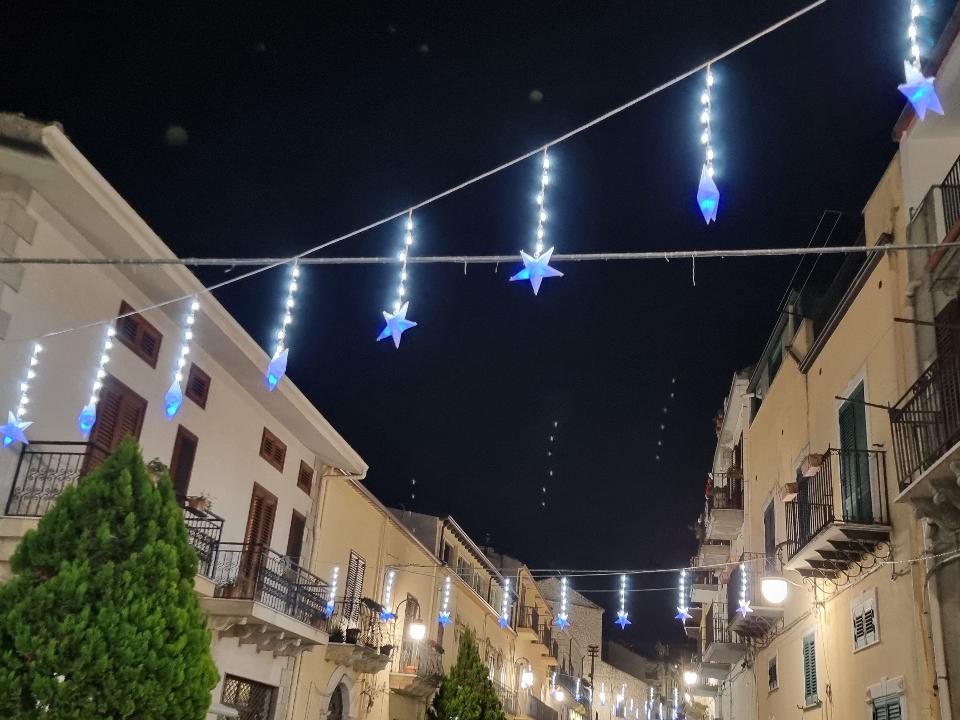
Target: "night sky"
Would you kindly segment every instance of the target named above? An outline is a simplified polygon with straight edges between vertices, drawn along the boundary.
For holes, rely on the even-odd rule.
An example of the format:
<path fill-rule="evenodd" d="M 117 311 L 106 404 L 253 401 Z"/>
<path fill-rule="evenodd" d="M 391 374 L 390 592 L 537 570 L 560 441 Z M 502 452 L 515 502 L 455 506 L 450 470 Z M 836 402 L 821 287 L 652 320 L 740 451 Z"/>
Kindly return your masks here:
<path fill-rule="evenodd" d="M 680 73 L 806 4 L 793 0 L 472 3 L 410 2 L 69 3 L 13 0 L 0 27 L 0 107 L 63 124 L 67 135 L 179 255 L 290 255 L 399 210 L 540 144 Z M 455 517 L 473 536 L 538 568 L 670 567 L 685 564 L 697 547 L 692 532 L 715 442 L 712 423 L 735 370 L 756 362 L 797 260 L 730 259 L 697 262 L 695 287 L 688 262 L 557 264 L 567 277 L 546 281 L 537 298 L 526 284 L 506 282 L 515 267 L 411 265 L 411 317 L 421 325 L 405 335 L 400 349 L 374 341 L 395 292 L 397 267 L 315 267 L 305 272 L 293 333 L 289 374 L 371 466 L 367 484 L 385 503 Z M 715 68 L 714 133 L 721 201 L 718 224 L 705 228 L 694 200 L 702 160 L 698 118 L 701 75 L 551 150 L 548 238 L 559 253 L 806 245 L 824 209 L 859 211 L 895 150 L 890 132 L 899 111 L 908 2 L 898 0 L 834 0 Z M 532 248 L 538 158 L 417 212 L 416 254 L 509 253 Z M 278 319 L 285 274 L 278 269 L 216 293 L 263 346 Z M 653 592 L 631 596 L 632 640 L 683 638 L 671 616 L 675 592 Z M 402 222 L 398 221 L 325 251 L 332 255 L 392 255 L 402 243 Z M 934 40 L 951 8 L 941 0 L 920 32 Z M 634 587 L 674 586 L 676 575 L 635 578 Z M 573 587 L 615 590 L 614 578 L 574 580 Z M 199 273 L 206 283 L 230 277 L 216 268 Z M 616 609 L 612 592 L 594 597 L 612 610 Z"/>

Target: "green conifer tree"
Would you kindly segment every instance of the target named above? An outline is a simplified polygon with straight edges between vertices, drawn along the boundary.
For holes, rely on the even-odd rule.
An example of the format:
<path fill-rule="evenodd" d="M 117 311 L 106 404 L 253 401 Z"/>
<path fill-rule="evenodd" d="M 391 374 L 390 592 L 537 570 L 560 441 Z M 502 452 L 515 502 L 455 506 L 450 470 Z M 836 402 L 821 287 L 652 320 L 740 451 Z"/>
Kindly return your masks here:
<path fill-rule="evenodd" d="M 443 679 L 429 710 L 430 717 L 434 720 L 505 720 L 502 705 L 494 687 L 488 676 L 488 672 L 481 660 L 473 632 L 467 627 L 460 636 L 457 660 Z"/>
<path fill-rule="evenodd" d="M 0 717 L 13 720 L 88 720 L 95 718 L 159 720 L 203 720 L 219 675 L 210 653 L 210 636 L 192 586 L 197 564 L 167 473 L 153 484 L 136 443 L 128 437 L 104 464 L 63 493 L 54 507 L 40 520 L 38 530 L 27 532 L 11 559 L 14 578 L 0 588 Z"/>

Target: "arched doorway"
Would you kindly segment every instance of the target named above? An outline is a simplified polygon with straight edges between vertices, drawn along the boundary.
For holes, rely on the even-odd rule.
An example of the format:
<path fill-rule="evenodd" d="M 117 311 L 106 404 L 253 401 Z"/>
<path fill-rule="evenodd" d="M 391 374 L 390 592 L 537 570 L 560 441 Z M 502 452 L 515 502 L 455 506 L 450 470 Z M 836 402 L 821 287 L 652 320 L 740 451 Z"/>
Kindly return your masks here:
<path fill-rule="evenodd" d="M 326 720 L 344 720 L 344 694 L 342 685 L 338 684 L 330 697 L 328 705 L 328 711 Z"/>

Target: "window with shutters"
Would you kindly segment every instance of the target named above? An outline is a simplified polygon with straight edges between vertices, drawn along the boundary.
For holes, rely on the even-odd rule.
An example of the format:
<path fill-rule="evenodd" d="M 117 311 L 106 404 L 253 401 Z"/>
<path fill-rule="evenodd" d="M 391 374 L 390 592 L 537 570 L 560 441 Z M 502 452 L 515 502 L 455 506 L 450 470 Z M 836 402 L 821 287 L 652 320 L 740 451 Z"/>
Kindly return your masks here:
<path fill-rule="evenodd" d="M 441 559 L 444 564 L 449 566 L 451 564 L 453 556 L 453 548 L 451 544 L 444 542 L 442 552 Z"/>
<path fill-rule="evenodd" d="M 853 639 L 853 647 L 854 651 L 868 647 L 879 642 L 879 633 L 875 590 L 870 590 L 855 598 L 851 604 Z"/>
<path fill-rule="evenodd" d="M 768 659 L 768 691 L 772 691 L 778 689 L 778 671 L 777 656 L 774 655 Z"/>
<path fill-rule="evenodd" d="M 840 407 L 838 418 L 840 449 L 840 479 L 843 514 L 842 521 L 870 524 L 873 520 L 873 506 L 869 459 L 864 385 L 860 382 L 856 389 L 849 394 L 849 400 Z"/>
<path fill-rule="evenodd" d="M 239 720 L 266 720 L 273 717 L 277 698 L 277 688 L 257 682 L 226 674 L 223 684 L 222 703 L 237 710 Z"/>
<path fill-rule="evenodd" d="M 819 704 L 816 652 L 815 633 L 811 632 L 803 637 L 802 644 L 802 662 L 804 697 L 804 706 L 808 707 Z"/>
<path fill-rule="evenodd" d="M 777 563 L 776 537 L 775 518 L 775 509 L 774 502 L 772 499 L 764 511 L 763 518 L 764 542 L 764 551 L 766 556 L 765 565 L 767 573 L 773 575 L 778 572 Z"/>
<path fill-rule="evenodd" d="M 84 475 L 97 467 L 117 448 L 124 437 L 129 434 L 135 439 L 139 440 L 147 405 L 147 401 L 111 375 L 107 375 L 104 379 L 96 409 L 97 417 L 90 434 L 91 449 L 84 471 Z"/>
<path fill-rule="evenodd" d="M 170 474 L 175 493 L 179 499 L 187 496 L 193 466 L 199 438 L 181 425 L 178 428 L 170 464 Z"/>
<path fill-rule="evenodd" d="M 344 590 L 344 618 L 354 627 L 359 620 L 359 602 L 362 592 L 365 569 L 365 560 L 355 552 L 351 551 Z"/>
<path fill-rule="evenodd" d="M 300 564 L 304 533 L 306 525 L 306 520 L 304 516 L 294 510 L 292 515 L 289 535 L 287 545 L 286 555 L 294 562 Z"/>
<path fill-rule="evenodd" d="M 303 461 L 301 461 L 299 471 L 298 473 L 297 486 L 299 488 L 309 495 L 311 492 L 314 473 L 313 468 L 311 467 Z"/>
<path fill-rule="evenodd" d="M 282 442 L 271 432 L 266 428 L 264 428 L 260 448 L 260 456 L 282 473 L 284 467 L 286 451 L 286 445 Z"/>
<path fill-rule="evenodd" d="M 116 326 L 116 338 L 124 345 L 155 369 L 162 341 L 162 333 L 139 314 L 126 315 L 135 311 L 132 306 L 123 300 L 118 315 L 125 315 L 118 320 Z"/>
<path fill-rule="evenodd" d="M 192 363 L 187 378 L 185 395 L 200 407 L 205 410 L 211 381 L 211 377 L 194 363 Z"/>
<path fill-rule="evenodd" d="M 883 697 L 877 698 L 872 701 L 872 716 L 873 720 L 900 720 L 903 716 L 902 695 L 888 695 Z"/>
<path fill-rule="evenodd" d="M 270 547 L 277 506 L 277 498 L 258 484 L 255 483 L 252 493 L 246 529 L 243 542 L 248 545 L 260 545 Z"/>

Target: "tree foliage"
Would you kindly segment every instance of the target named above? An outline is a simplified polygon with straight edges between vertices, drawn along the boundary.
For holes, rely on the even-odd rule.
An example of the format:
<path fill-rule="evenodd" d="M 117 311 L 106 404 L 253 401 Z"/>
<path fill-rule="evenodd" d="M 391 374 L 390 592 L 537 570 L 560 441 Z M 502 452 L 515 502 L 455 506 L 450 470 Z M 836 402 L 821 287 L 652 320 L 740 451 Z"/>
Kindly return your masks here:
<path fill-rule="evenodd" d="M 87 720 L 94 718 L 162 720 L 202 720 L 219 676 L 210 653 L 210 636 L 192 586 L 197 564 L 167 473 L 153 484 L 136 443 L 128 437 L 104 464 L 63 493 L 54 507 L 41 519 L 37 530 L 27 532 L 11 559 L 14 578 L 0 588 L 0 717 L 21 720 Z"/>
<path fill-rule="evenodd" d="M 457 660 L 442 681 L 429 710 L 430 717 L 434 720 L 505 720 L 502 704 L 488 675 L 488 671 L 481 660 L 473 632 L 467 627 L 460 636 Z"/>

